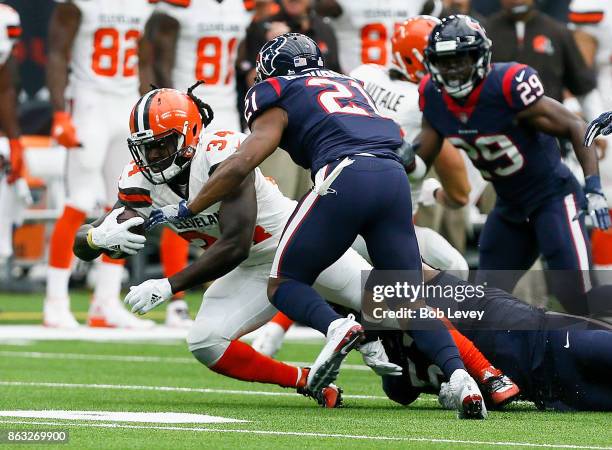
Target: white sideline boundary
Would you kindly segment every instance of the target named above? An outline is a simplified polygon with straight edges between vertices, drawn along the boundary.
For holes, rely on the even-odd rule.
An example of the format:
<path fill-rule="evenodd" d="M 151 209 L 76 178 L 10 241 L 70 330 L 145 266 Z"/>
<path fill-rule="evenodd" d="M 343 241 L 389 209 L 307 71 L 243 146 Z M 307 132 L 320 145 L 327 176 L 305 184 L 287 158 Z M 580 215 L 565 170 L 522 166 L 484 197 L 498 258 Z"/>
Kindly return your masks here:
<path fill-rule="evenodd" d="M 0 342 L 22 341 L 69 340 L 106 342 L 111 341 L 152 341 L 185 340 L 188 330 L 172 328 L 159 325 L 147 330 L 103 328 L 93 328 L 82 326 L 75 329 L 65 329 L 51 328 L 40 325 L 1 325 L 0 330 Z M 323 335 L 317 331 L 306 327 L 296 326 L 290 328 L 286 336 L 286 340 L 318 340 L 323 341 Z M 243 337 L 247 340 L 252 340 L 257 336 L 259 329 Z"/>
<path fill-rule="evenodd" d="M 34 421 L 0 420 L 1 424 L 13 424 L 55 426 L 68 426 L 90 428 L 101 428 L 149 430 L 215 433 L 235 433 L 265 435 L 281 436 L 327 438 L 381 441 L 406 442 L 422 442 L 438 444 L 477 445 L 483 445 L 513 447 L 549 448 L 584 449 L 604 450 L 610 447 L 574 445 L 568 444 L 543 444 L 509 441 L 505 442 L 464 440 L 420 437 L 407 437 L 356 435 L 333 433 L 300 432 L 242 429 L 207 428 L 199 427 L 159 426 L 129 425 L 113 423 L 106 423 L 102 424 L 92 423 L 64 422 Z"/>

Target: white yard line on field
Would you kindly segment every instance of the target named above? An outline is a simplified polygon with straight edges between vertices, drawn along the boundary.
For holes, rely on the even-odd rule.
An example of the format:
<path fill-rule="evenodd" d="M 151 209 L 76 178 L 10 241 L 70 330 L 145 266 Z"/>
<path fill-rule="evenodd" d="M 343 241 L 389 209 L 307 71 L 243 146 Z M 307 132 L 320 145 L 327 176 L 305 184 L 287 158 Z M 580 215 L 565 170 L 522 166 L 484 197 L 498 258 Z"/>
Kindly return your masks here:
<path fill-rule="evenodd" d="M 609 447 L 575 445 L 567 444 L 541 444 L 521 442 L 509 442 L 481 441 L 450 439 L 441 439 L 422 437 L 404 437 L 356 435 L 333 433 L 295 432 L 263 430 L 211 428 L 170 426 L 157 426 L 129 425 L 113 423 L 102 424 L 94 423 L 35 421 L 0 420 L 4 424 L 19 424 L 53 426 L 69 426 L 91 428 L 127 429 L 173 431 L 217 433 L 236 433 L 281 436 L 327 438 L 361 440 L 415 442 L 422 442 L 443 444 L 474 445 L 485 445 L 511 447 L 555 448 L 578 449 L 609 449 Z"/>
<path fill-rule="evenodd" d="M 57 359 L 80 360 L 113 361 L 143 363 L 165 363 L 188 364 L 198 364 L 194 357 L 170 357 L 148 356 L 126 355 L 113 355 L 91 354 L 69 353 L 41 352 L 5 351 L 0 351 L 0 357 L 30 358 L 35 359 Z M 344 364 L 341 369 L 345 370 L 368 371 L 371 369 L 364 365 Z M 307 366 L 311 364 L 306 362 L 286 362 L 290 364 L 302 366 Z"/>
<path fill-rule="evenodd" d="M 234 390 L 222 389 L 164 386 L 130 385 L 102 384 L 66 383 L 44 382 L 1 381 L 0 386 L 24 386 L 39 387 L 62 388 L 99 389 L 124 390 L 160 391 L 173 392 L 188 392 L 210 394 L 244 395 L 267 396 L 298 396 L 301 395 L 293 392 L 258 391 L 246 390 Z M 343 395 L 344 398 L 351 399 L 380 400 L 386 400 L 387 396 L 361 395 Z"/>

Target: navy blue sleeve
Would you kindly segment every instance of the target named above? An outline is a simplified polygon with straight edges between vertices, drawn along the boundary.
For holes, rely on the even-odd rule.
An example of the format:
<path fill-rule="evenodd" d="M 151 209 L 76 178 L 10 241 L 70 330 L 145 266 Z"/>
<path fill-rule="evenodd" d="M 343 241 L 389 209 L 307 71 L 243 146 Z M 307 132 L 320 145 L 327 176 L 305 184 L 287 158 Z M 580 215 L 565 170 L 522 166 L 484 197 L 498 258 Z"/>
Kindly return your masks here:
<path fill-rule="evenodd" d="M 525 109 L 533 104 L 542 97 L 544 96 L 544 88 L 536 70 L 529 66 L 522 64 L 514 63 L 509 65 L 502 77 L 502 89 L 505 100 L 509 107 L 517 112 Z"/>
<path fill-rule="evenodd" d="M 273 107 L 282 107 L 281 103 L 282 93 L 282 86 L 280 81 L 276 78 L 270 78 L 262 82 L 255 84 L 248 92 L 245 98 L 245 119 L 250 129 L 252 123 L 260 114 Z"/>

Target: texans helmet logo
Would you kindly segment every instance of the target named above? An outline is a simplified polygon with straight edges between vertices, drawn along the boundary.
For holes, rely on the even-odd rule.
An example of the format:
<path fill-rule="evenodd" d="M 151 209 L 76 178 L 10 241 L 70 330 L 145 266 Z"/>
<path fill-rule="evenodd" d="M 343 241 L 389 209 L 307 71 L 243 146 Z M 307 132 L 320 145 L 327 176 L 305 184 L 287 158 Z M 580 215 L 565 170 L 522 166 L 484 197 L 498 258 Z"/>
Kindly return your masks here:
<path fill-rule="evenodd" d="M 267 76 L 272 76 L 276 69 L 275 62 L 276 57 L 280 54 L 280 50 L 288 40 L 285 36 L 279 36 L 262 48 L 257 58 L 257 71 Z"/>

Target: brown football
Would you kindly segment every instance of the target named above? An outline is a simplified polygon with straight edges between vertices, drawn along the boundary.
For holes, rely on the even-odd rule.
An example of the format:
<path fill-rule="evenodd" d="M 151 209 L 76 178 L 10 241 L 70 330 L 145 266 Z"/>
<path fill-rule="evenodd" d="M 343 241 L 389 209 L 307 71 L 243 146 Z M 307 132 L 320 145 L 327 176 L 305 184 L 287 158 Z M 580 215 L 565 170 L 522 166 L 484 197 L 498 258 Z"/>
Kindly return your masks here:
<path fill-rule="evenodd" d="M 138 212 L 131 208 L 125 207 L 123 212 L 117 216 L 117 223 L 122 223 L 134 217 L 139 217 Z M 130 230 L 133 233 L 141 235 L 145 234 L 144 224 L 139 225 L 131 227 Z"/>

